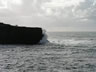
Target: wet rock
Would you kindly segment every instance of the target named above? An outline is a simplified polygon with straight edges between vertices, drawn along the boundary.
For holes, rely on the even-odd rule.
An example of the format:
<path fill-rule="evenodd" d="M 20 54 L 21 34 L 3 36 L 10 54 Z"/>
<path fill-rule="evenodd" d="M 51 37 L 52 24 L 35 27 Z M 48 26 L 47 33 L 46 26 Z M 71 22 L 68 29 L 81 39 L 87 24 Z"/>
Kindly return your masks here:
<path fill-rule="evenodd" d="M 0 23 L 0 44 L 35 44 L 40 43 L 38 42 L 42 39 L 43 35 L 42 32 L 42 28 L 37 27 L 31 28 L 33 27 L 26 27 L 12 26 L 8 24 Z"/>

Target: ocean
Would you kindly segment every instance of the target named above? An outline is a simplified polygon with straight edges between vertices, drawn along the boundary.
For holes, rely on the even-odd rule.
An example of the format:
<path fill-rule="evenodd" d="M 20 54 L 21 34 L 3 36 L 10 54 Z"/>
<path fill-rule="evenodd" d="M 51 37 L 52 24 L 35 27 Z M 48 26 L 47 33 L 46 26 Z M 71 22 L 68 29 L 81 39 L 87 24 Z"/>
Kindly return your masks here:
<path fill-rule="evenodd" d="M 49 32 L 47 33 L 48 37 L 48 40 L 49 42 L 45 44 L 31 45 L 0 45 L 0 72 L 96 72 L 96 32 Z"/>

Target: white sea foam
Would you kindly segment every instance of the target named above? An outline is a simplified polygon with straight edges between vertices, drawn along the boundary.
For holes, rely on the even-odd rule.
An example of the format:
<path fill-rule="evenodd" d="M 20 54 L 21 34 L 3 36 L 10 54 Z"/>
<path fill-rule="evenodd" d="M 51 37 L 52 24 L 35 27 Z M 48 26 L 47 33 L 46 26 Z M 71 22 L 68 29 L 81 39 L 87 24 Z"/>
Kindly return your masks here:
<path fill-rule="evenodd" d="M 49 39 L 50 42 L 53 43 L 66 45 L 76 46 L 77 45 L 88 45 L 92 43 L 91 41 L 87 40 L 81 40 L 69 39 L 57 40 L 59 39 Z"/>
<path fill-rule="evenodd" d="M 46 30 L 44 29 L 42 29 L 42 32 L 43 36 L 39 43 L 42 44 L 48 43 L 48 39 L 47 41 L 48 35 L 47 37 Z"/>

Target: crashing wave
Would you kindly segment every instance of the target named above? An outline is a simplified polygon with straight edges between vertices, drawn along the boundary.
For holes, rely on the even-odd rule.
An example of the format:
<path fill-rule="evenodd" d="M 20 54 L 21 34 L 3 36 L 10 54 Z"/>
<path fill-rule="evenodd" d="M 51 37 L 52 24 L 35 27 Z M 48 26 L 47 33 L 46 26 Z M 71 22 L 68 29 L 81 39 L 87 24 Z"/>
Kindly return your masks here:
<path fill-rule="evenodd" d="M 66 46 L 85 46 L 93 44 L 92 43 L 92 41 L 88 40 L 81 40 L 69 39 L 65 39 L 61 40 L 57 39 L 50 39 L 51 44 L 52 43 L 59 44 L 63 45 L 62 44 Z"/>
<path fill-rule="evenodd" d="M 45 29 L 42 29 L 42 32 L 43 36 L 39 43 L 42 44 L 43 44 L 50 42 L 46 39 L 49 37 L 47 36 L 46 31 Z"/>
<path fill-rule="evenodd" d="M 29 27 L 17 26 L 13 26 L 9 24 L 1 23 L 0 24 L 0 44 L 28 44 L 33 45 L 34 44 L 38 44 L 38 42 L 43 43 L 44 43 L 48 42 L 46 33 L 44 32 L 46 31 L 39 27 Z"/>

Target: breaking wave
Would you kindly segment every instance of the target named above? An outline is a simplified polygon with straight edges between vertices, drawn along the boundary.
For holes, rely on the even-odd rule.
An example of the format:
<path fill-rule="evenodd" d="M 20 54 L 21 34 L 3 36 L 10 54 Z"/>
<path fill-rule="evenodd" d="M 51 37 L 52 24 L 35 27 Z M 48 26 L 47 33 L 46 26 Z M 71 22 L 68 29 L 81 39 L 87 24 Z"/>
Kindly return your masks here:
<path fill-rule="evenodd" d="M 67 46 L 85 46 L 92 45 L 92 41 L 90 40 L 81 40 L 69 39 L 61 39 L 63 40 L 55 39 L 50 39 L 49 41 L 52 43 L 59 44 Z"/>
<path fill-rule="evenodd" d="M 49 42 L 47 39 L 48 37 L 45 29 L 42 29 L 42 32 L 43 36 L 39 43 L 41 44 L 45 44 Z"/>

